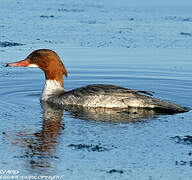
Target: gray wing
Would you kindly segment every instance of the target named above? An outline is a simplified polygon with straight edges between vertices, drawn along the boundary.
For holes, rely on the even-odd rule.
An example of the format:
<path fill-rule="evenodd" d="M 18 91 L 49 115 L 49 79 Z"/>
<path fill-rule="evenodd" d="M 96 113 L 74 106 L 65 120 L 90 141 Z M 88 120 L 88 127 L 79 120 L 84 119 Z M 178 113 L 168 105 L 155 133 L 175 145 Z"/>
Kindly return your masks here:
<path fill-rule="evenodd" d="M 93 84 L 91 85 L 90 85 L 79 88 L 66 92 L 66 93 L 70 94 L 74 94 L 78 96 L 79 95 L 99 95 L 103 94 L 108 95 L 114 95 L 137 94 L 141 93 L 144 94 L 151 96 L 152 96 L 151 92 L 145 91 L 136 90 L 125 88 L 118 86 L 111 85 L 97 84 Z"/>
<path fill-rule="evenodd" d="M 75 105 L 87 107 L 94 107 L 115 108 L 127 108 L 131 107 L 146 108 L 151 108 L 162 109 L 165 111 L 169 111 L 174 113 L 181 112 L 185 112 L 190 110 L 177 104 L 164 101 L 151 97 L 151 93 L 144 91 L 134 90 L 117 86 L 111 85 L 95 84 L 91 84 L 93 85 L 90 85 L 79 88 L 66 92 L 59 97 L 60 98 L 62 99 L 62 105 Z"/>

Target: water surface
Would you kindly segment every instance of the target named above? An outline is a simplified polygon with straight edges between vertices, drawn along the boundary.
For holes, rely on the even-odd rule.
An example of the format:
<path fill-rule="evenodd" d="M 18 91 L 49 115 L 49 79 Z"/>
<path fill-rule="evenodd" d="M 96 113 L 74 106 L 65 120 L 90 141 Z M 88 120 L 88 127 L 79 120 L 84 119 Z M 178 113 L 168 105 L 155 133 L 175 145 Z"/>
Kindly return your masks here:
<path fill-rule="evenodd" d="M 0 150 L 1 158 L 0 169 L 15 169 L 20 171 L 20 175 L 61 175 L 63 179 L 175 179 L 190 179 L 191 175 L 191 149 L 190 138 L 184 144 L 182 140 L 187 135 L 191 136 L 191 112 L 173 115 L 157 115 L 153 117 L 144 117 L 135 122 L 103 122 L 101 118 L 86 119 L 65 110 L 55 108 L 45 104 L 41 105 L 39 99 L 44 83 L 44 74 L 38 69 L 32 68 L 4 67 L 6 63 L 24 58 L 28 54 L 20 48 L 5 48 L 2 53 L 0 85 L 1 91 L 0 90 L 1 143 Z M 191 51 L 182 49 L 169 50 L 161 49 L 131 49 L 109 48 L 66 48 L 58 47 L 57 51 L 60 55 L 69 73 L 69 78 L 65 80 L 65 88 L 68 90 L 92 83 L 102 83 L 118 85 L 135 89 L 147 90 L 155 92 L 154 96 L 158 98 L 171 101 L 191 108 L 192 101 L 191 98 L 192 85 L 191 81 L 192 77 L 191 70 Z"/>
<path fill-rule="evenodd" d="M 97 113 L 77 110 L 69 111 L 50 106 L 46 104 L 41 104 L 39 100 L 44 83 L 44 75 L 40 70 L 31 68 L 5 68 L 6 63 L 24 59 L 31 51 L 41 48 L 49 48 L 55 50 L 61 57 L 69 73 L 69 78 L 65 79 L 65 88 L 68 90 L 92 83 L 101 83 L 112 84 L 135 89 L 153 91 L 155 97 L 173 102 L 192 108 L 192 100 L 191 96 L 192 88 L 192 63 L 191 59 L 192 35 L 191 0 L 158 1 L 146 0 L 124 0 L 120 1 L 112 0 L 65 0 L 50 1 L 44 0 L 21 0 L 16 1 L 8 0 L 1 0 L 0 23 L 0 125 L 0 170 L 18 170 L 20 175 L 60 175 L 61 179 L 80 180 L 120 179 L 125 180 L 129 179 L 156 180 L 164 179 L 169 180 L 191 180 L 192 174 L 191 147 L 192 143 L 191 112 L 173 115 L 155 115 L 151 114 L 142 116 L 138 113 L 121 113 L 101 112 Z"/>

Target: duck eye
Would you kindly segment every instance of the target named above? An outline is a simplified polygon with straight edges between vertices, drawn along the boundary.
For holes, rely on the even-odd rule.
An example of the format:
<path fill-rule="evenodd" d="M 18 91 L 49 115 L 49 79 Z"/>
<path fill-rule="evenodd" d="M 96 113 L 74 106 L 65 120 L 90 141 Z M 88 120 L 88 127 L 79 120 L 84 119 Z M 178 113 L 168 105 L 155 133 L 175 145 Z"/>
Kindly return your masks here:
<path fill-rule="evenodd" d="M 38 57 L 32 57 L 31 60 L 32 63 L 35 63 L 37 61 Z"/>

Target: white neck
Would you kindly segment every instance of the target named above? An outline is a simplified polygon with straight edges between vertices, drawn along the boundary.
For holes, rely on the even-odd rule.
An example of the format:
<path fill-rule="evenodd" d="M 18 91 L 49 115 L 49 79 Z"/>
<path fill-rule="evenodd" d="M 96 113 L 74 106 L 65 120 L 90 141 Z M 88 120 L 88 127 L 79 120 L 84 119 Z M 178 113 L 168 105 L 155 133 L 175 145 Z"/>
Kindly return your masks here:
<path fill-rule="evenodd" d="M 57 95 L 61 93 L 62 92 L 64 92 L 64 88 L 62 87 L 58 81 L 54 80 L 46 80 L 45 86 L 42 94 L 41 99 L 43 101 L 47 101 L 48 99 L 49 98 Z"/>

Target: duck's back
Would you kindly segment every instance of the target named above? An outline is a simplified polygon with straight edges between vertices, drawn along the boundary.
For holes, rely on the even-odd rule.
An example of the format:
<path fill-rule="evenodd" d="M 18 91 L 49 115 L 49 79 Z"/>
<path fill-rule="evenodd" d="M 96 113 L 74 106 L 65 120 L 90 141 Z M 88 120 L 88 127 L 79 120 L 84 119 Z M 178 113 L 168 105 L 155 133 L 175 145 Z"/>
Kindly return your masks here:
<path fill-rule="evenodd" d="M 168 111 L 177 112 L 184 112 L 188 111 L 188 109 L 179 105 L 172 103 L 164 101 L 159 100 L 151 97 L 149 92 L 143 91 L 134 90 L 117 86 L 111 85 L 97 84 L 94 84 L 90 85 L 75 89 L 64 93 L 58 96 L 51 99 L 50 99 L 53 103 L 61 105 L 75 105 L 87 107 L 93 107 L 114 108 L 126 108 L 131 107 L 152 108 L 157 108 L 164 109 Z M 144 95 L 141 94 L 146 94 Z"/>

